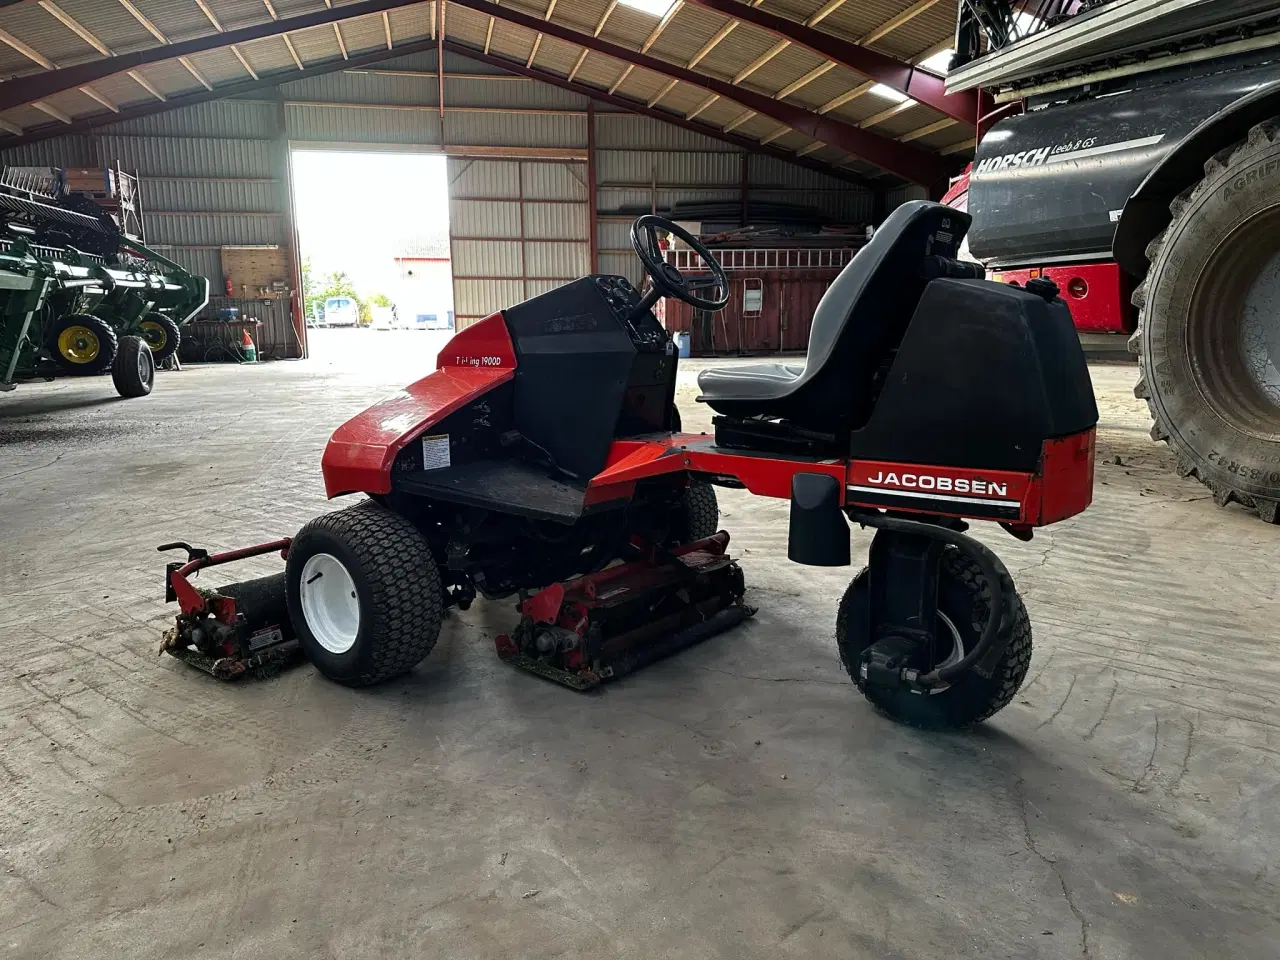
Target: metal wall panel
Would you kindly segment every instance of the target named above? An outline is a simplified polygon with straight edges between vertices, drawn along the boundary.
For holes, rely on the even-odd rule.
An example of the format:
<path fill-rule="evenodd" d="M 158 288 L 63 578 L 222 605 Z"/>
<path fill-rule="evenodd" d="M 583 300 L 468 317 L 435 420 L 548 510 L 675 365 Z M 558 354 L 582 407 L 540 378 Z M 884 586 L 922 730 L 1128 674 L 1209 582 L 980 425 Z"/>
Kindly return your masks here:
<path fill-rule="evenodd" d="M 409 76 L 372 72 L 349 73 L 337 72 L 281 84 L 281 89 L 286 100 L 319 101 L 378 104 L 438 104 L 438 85 L 435 77 Z M 373 70 L 386 69 L 385 65 L 379 64 Z"/>
<path fill-rule="evenodd" d="M 143 177 L 140 188 L 144 214 L 148 211 L 237 211 L 263 213 L 283 211 L 283 184 L 277 180 L 210 180 Z"/>
<path fill-rule="evenodd" d="M 278 175 L 279 145 L 272 141 L 256 140 L 188 137 L 155 137 L 105 135 L 100 138 L 99 156 L 104 162 L 113 163 L 117 160 L 127 169 L 137 169 L 142 173 L 154 175 L 268 177 Z"/>
<path fill-rule="evenodd" d="M 519 240 L 459 240 L 452 241 L 452 269 L 456 278 L 508 277 L 518 279 L 522 276 L 521 245 Z"/>
<path fill-rule="evenodd" d="M 445 92 L 445 105 L 527 108 L 551 108 L 585 110 L 588 102 L 586 97 L 532 80 L 508 75 L 497 75 L 497 79 L 451 78 L 446 67 Z M 430 84 L 430 99 L 435 103 L 437 81 L 433 78 L 427 80 L 414 78 L 412 82 Z M 476 64 L 464 68 L 467 74 L 475 75 Z"/>
<path fill-rule="evenodd" d="M 499 310 L 526 300 L 524 292 L 524 282 L 518 279 L 460 280 L 455 277 L 454 287 L 455 299 L 455 328 L 460 329 Z"/>
<path fill-rule="evenodd" d="M 177 263 L 192 274 L 209 278 L 212 292 L 222 290 L 221 251 L 215 247 L 188 247 L 165 244 L 154 244 L 153 249 Z"/>
<path fill-rule="evenodd" d="M 586 187 L 586 165 L 522 160 L 479 160 L 452 157 L 447 161 L 450 187 L 450 222 L 456 322 L 461 326 L 589 272 L 589 233 L 590 213 Z"/>
<path fill-rule="evenodd" d="M 874 198 L 871 193 L 847 184 L 845 189 L 830 191 L 779 190 L 752 189 L 750 193 L 751 200 L 774 203 L 788 203 L 811 206 L 837 221 L 849 224 L 868 224 L 872 219 Z"/>
<path fill-rule="evenodd" d="M 523 234 L 525 238 L 554 240 L 569 239 L 580 240 L 585 243 L 589 236 L 587 203 L 576 203 L 526 201 L 523 205 Z"/>
<path fill-rule="evenodd" d="M 654 191 L 646 187 L 628 187 L 622 188 L 605 185 L 598 188 L 598 208 L 601 212 L 625 210 L 630 212 L 641 208 L 647 213 L 654 206 L 660 214 L 678 203 L 708 201 L 732 202 L 740 200 L 739 188 L 725 189 L 690 188 L 686 189 L 660 188 Z"/>
<path fill-rule="evenodd" d="M 655 180 L 662 184 L 722 184 L 736 188 L 741 184 L 741 153 L 671 152 L 654 152 L 642 150 L 611 150 L 597 149 L 597 179 L 599 183 L 647 183 Z"/>
<path fill-rule="evenodd" d="M 520 195 L 520 171 L 517 163 L 509 161 L 487 160 L 477 160 L 462 158 L 451 158 L 448 162 L 448 176 L 451 197 L 465 198 L 470 197 L 519 199 Z"/>
<path fill-rule="evenodd" d="M 634 286 L 639 287 L 643 279 L 643 270 L 637 257 L 633 254 L 607 254 L 601 253 L 599 259 L 599 269 L 601 273 L 626 277 Z"/>
<path fill-rule="evenodd" d="M 78 136 L 56 138 L 24 145 L 0 151 L 0 165 L 7 166 L 87 166 L 90 161 L 90 152 L 87 138 Z"/>
<path fill-rule="evenodd" d="M 285 106 L 290 140 L 295 142 L 419 145 L 430 147 L 441 144 L 440 121 L 434 109 L 393 109 L 303 106 L 292 104 Z"/>
<path fill-rule="evenodd" d="M 247 100 L 229 99 L 198 104 L 175 110 L 102 126 L 102 132 L 110 134 L 145 134 L 161 136 L 200 136 L 270 138 L 277 134 L 277 104 L 261 100 Z"/>
<path fill-rule="evenodd" d="M 146 240 L 158 243 L 210 245 L 240 245 L 275 244 L 284 242 L 283 217 L 279 215 L 233 215 L 210 216 L 195 214 L 182 214 L 175 216 L 147 215 L 146 220 Z"/>
<path fill-rule="evenodd" d="M 525 241 L 524 246 L 524 267 L 527 278 L 569 280 L 589 274 L 588 247 L 585 242 L 579 243 Z"/>
<path fill-rule="evenodd" d="M 570 200 L 587 202 L 587 180 L 585 164 L 524 162 L 520 170 L 521 186 L 525 200 Z"/>
<path fill-rule="evenodd" d="M 723 142 L 683 128 L 652 119 L 628 114 L 617 114 L 601 112 L 597 114 L 597 147 L 601 149 L 648 149 L 722 152 L 731 148 Z"/>
<path fill-rule="evenodd" d="M 458 111 L 451 112 L 446 109 L 444 132 L 445 142 L 452 144 L 494 146 L 563 147 L 584 147 L 586 143 L 586 115 L 486 113 Z"/>
<path fill-rule="evenodd" d="M 450 214 L 451 234 L 456 237 L 510 238 L 520 238 L 520 201 L 498 201 L 456 199 L 451 203 Z"/>

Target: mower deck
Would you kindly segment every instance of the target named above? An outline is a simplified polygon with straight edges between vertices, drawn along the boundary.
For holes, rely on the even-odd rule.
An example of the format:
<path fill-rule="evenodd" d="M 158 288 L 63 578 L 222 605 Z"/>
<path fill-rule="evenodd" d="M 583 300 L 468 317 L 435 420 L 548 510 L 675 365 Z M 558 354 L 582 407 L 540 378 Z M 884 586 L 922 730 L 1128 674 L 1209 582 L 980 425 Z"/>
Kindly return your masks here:
<path fill-rule="evenodd" d="M 755 608 L 743 603 L 744 582 L 741 569 L 726 552 L 729 535 L 723 532 L 673 551 L 654 551 L 650 556 L 546 588 L 521 602 L 521 621 L 511 635 L 496 638 L 497 655 L 506 662 L 576 690 L 584 691 L 625 675 L 729 629 L 755 614 Z"/>

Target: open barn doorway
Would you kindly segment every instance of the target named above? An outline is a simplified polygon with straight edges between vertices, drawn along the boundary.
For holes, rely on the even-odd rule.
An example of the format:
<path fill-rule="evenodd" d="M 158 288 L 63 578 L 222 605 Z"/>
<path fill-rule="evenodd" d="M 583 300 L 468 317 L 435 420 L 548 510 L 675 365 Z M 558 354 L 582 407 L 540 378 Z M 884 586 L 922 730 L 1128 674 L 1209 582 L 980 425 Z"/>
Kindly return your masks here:
<path fill-rule="evenodd" d="M 434 369 L 435 355 L 451 335 L 454 319 L 446 158 L 434 154 L 303 148 L 295 145 L 291 156 L 295 214 L 310 358 L 320 364 L 369 373 L 372 379 L 413 379 Z"/>

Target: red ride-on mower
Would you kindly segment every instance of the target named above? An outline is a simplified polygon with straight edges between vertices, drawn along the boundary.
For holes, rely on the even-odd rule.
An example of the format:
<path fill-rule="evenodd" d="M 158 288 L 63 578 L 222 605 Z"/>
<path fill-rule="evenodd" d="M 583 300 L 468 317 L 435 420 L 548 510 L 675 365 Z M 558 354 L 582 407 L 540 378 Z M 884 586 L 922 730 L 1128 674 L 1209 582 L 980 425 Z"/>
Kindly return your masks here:
<path fill-rule="evenodd" d="M 867 697 L 896 718 L 926 726 L 959 726 L 991 716 L 1012 699 L 1027 672 L 1032 642 L 1027 615 L 1006 569 L 988 548 L 964 534 L 966 518 L 996 521 L 1016 538 L 1080 512 L 1091 503 L 1096 408 L 1087 369 L 1067 308 L 1047 281 L 1023 289 L 982 280 L 982 267 L 954 259 L 970 217 L 937 204 L 915 201 L 899 207 L 833 283 L 816 310 L 805 364 L 763 363 L 702 372 L 699 399 L 716 411 L 714 436 L 682 433 L 675 404 L 677 352 L 649 308 L 664 295 L 713 311 L 727 303 L 730 282 L 710 251 L 676 224 L 654 215 L 637 219 L 631 237 L 653 285 L 643 298 L 623 277 L 589 275 L 460 330 L 439 356 L 436 371 L 337 428 L 321 464 L 329 497 L 362 492 L 372 499 L 310 522 L 288 543 L 266 544 L 258 552 L 284 548 L 287 616 L 253 590 L 194 591 L 186 578 L 194 570 L 229 558 L 190 556 L 187 565 L 170 564 L 169 583 L 184 609 L 167 650 L 225 675 L 295 644 L 328 678 L 354 687 L 376 683 L 409 670 L 433 649 L 446 607 L 517 595 L 519 619 L 497 642 L 500 657 L 574 688 L 589 688 L 730 627 L 754 613 L 743 601 L 743 576 L 718 525 L 715 485 L 790 500 L 789 559 L 825 567 L 850 564 L 850 524 L 874 528 L 869 565 L 854 578 L 839 608 L 835 634 L 844 666 Z M 656 231 L 673 233 L 700 254 L 711 276 L 688 278 L 660 258 Z"/>

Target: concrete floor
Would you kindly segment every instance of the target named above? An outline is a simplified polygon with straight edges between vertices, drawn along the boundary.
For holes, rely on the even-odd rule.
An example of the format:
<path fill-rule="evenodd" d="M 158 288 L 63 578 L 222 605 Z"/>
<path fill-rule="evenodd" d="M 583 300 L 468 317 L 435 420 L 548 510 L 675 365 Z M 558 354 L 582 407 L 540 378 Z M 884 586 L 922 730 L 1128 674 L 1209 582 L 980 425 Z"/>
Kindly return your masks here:
<path fill-rule="evenodd" d="M 440 337 L 416 332 L 320 331 L 313 361 L 163 373 L 150 399 L 119 402 L 105 378 L 30 385 L 0 400 L 0 955 L 63 958 L 319 957 L 944 958 L 1273 958 L 1280 954 L 1280 671 L 1275 654 L 1279 534 L 1238 510 L 1217 510 L 1199 485 L 1170 477 L 1166 452 L 1150 442 L 1131 367 L 1093 368 L 1103 416 L 1095 507 L 1023 544 L 983 524 L 978 534 L 998 547 L 1026 595 L 1038 648 L 1020 698 L 990 723 L 960 735 L 921 734 L 880 717 L 846 681 L 831 641 L 836 604 L 851 571 L 798 568 L 785 562 L 786 505 L 722 491 L 722 512 L 760 612 L 755 621 L 592 696 L 559 689 L 497 662 L 491 638 L 513 621 L 508 605 L 482 604 L 448 622 L 436 650 L 410 677 L 368 692 L 337 688 L 304 665 L 273 681 L 223 686 L 155 652 L 166 618 L 158 542 L 179 538 L 222 549 L 288 533 L 326 508 L 317 463 L 329 431 L 377 397 L 429 367 Z M 680 397 L 687 424 L 706 424 L 706 409 L 692 403 L 693 362 L 686 365 Z"/>

